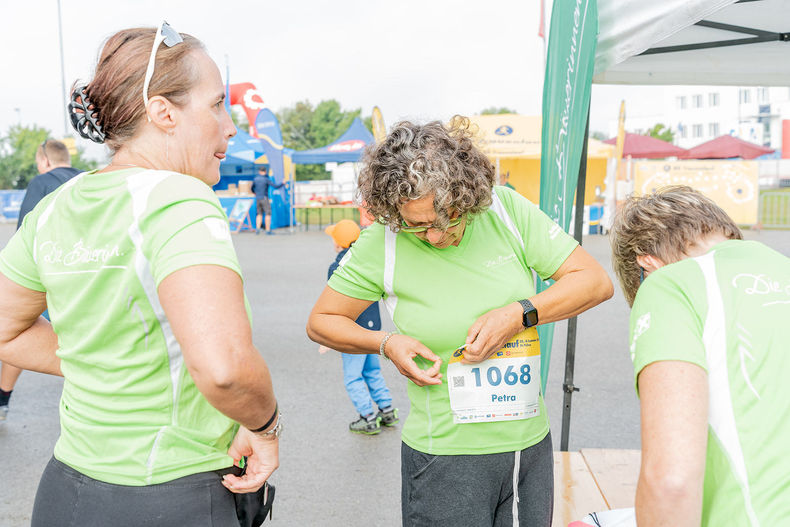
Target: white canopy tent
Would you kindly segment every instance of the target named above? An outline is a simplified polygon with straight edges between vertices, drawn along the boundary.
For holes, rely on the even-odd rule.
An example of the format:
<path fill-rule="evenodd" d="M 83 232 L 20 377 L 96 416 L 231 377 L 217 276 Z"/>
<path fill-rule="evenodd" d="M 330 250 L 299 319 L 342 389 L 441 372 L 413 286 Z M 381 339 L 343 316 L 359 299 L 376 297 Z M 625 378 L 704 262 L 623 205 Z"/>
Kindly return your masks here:
<path fill-rule="evenodd" d="M 598 33 L 593 84 L 676 85 L 790 86 L 790 0 L 597 0 L 598 20 Z M 561 445 L 561 450 L 567 450 L 572 393 L 578 389 L 573 383 L 575 355 L 575 322 L 570 321 L 564 383 L 565 393 Z M 577 192 L 584 188 L 584 169 L 588 163 L 583 150 Z M 614 194 L 608 191 L 607 210 L 612 211 Z M 577 201 L 577 217 L 575 232 L 580 233 L 580 209 Z M 586 144 L 589 124 L 583 140 Z"/>
<path fill-rule="evenodd" d="M 643 0 L 598 0 L 599 30 L 596 53 L 594 84 L 673 85 L 790 86 L 790 0 L 665 0 L 658 2 Z M 607 195 L 604 225 L 609 225 L 615 197 L 611 190 Z M 622 187 L 617 194 L 627 192 Z"/>
<path fill-rule="evenodd" d="M 603 84 L 779 86 L 790 86 L 790 0 L 664 0 L 659 2 L 643 0 L 598 0 L 599 32 L 596 56 L 594 83 Z"/>

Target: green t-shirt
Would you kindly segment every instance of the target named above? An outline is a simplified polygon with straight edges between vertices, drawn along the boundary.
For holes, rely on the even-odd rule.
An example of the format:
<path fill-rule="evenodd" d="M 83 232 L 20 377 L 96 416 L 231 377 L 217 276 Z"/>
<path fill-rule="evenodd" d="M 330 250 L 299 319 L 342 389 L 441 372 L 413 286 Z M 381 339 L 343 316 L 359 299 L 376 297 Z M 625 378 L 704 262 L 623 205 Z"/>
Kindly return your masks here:
<path fill-rule="evenodd" d="M 135 168 L 109 173 L 87 173 L 77 176 L 43 199 L 24 220 L 23 225 L 0 254 L 0 272 L 23 287 L 47 293 L 47 305 L 59 345 L 58 354 L 65 380 L 60 406 L 61 433 L 53 453 L 58 460 L 95 479 L 115 484 L 144 485 L 169 481 L 190 474 L 227 467 L 233 462 L 226 453 L 238 425 L 212 407 L 197 389 L 184 364 L 182 354 L 158 299 L 157 288 L 164 278 L 181 268 L 201 264 L 221 265 L 241 274 L 229 231 L 228 220 L 213 191 L 196 178 L 176 173 Z"/>
<path fill-rule="evenodd" d="M 539 442 L 548 432 L 548 420 L 541 396 L 539 416 L 524 420 L 455 424 L 451 413 L 446 372 L 451 353 L 465 341 L 468 330 L 478 317 L 491 310 L 536 294 L 532 269 L 542 278 L 551 277 L 578 244 L 534 205 L 512 190 L 496 186 L 493 206 L 469 220 L 459 246 L 438 249 L 408 233 L 395 234 L 378 223 L 364 230 L 328 283 L 331 288 L 350 297 L 373 301 L 383 298 L 398 330 L 422 342 L 442 359 L 443 384 L 421 388 L 409 380 L 410 413 L 403 429 L 403 441 L 415 450 L 439 455 L 484 454 L 521 450 Z M 418 357 L 418 365 L 424 369 L 429 363 Z"/>
<path fill-rule="evenodd" d="M 790 429 L 790 398 L 783 388 L 790 377 L 790 259 L 757 242 L 733 240 L 718 244 L 704 256 L 683 260 L 660 269 L 651 275 L 638 290 L 631 316 L 631 351 L 637 378 L 643 368 L 656 361 L 685 361 L 698 365 L 707 371 L 709 387 L 709 422 L 703 505 L 703 525 L 784 525 L 790 517 L 790 463 L 786 454 Z"/>

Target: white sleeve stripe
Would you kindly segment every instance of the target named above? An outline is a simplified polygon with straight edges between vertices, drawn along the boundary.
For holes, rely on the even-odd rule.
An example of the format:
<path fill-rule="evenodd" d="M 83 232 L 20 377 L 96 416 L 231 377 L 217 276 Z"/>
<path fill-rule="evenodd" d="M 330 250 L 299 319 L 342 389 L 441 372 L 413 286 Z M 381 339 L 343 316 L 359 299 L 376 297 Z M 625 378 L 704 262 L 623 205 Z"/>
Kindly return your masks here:
<path fill-rule="evenodd" d="M 391 231 L 389 227 L 385 227 L 384 254 L 384 271 L 383 284 L 386 297 L 383 301 L 393 321 L 398 299 L 394 292 L 393 288 L 395 264 L 395 257 L 397 241 L 397 234 Z"/>
<path fill-rule="evenodd" d="M 758 526 L 759 522 L 753 509 L 743 450 L 739 440 L 732 401 L 727 364 L 727 331 L 724 305 L 716 274 L 715 251 L 711 251 L 703 256 L 694 259 L 700 267 L 705 279 L 707 294 L 708 311 L 703 332 L 703 340 L 708 368 L 709 390 L 709 425 L 718 438 L 728 458 L 743 495 L 746 511 L 752 527 Z"/>
<path fill-rule="evenodd" d="M 140 229 L 140 221 L 147 206 L 150 194 L 154 187 L 171 174 L 167 172 L 145 171 L 129 176 L 127 183 L 131 197 L 133 212 L 133 219 L 128 232 L 136 248 L 135 264 L 136 272 L 148 300 L 156 316 L 164 336 L 168 353 L 172 395 L 172 421 L 176 424 L 179 383 L 183 362 L 182 352 L 159 300 L 155 282 L 152 272 L 150 263 L 143 253 L 143 235 Z"/>
<path fill-rule="evenodd" d="M 516 227 L 512 219 L 505 209 L 503 204 L 494 190 L 492 193 L 492 204 L 489 209 L 496 214 L 509 230 L 516 238 L 523 250 L 525 247 L 524 241 L 520 232 Z"/>

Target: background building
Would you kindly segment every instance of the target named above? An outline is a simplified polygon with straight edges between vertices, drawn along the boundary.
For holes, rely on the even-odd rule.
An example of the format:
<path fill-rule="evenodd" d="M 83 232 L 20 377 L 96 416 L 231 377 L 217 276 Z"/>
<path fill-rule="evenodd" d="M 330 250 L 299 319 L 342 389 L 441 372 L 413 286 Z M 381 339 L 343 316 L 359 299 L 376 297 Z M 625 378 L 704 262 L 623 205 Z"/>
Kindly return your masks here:
<path fill-rule="evenodd" d="M 658 123 L 662 123 L 674 132 L 676 145 L 689 148 L 724 134 L 734 135 L 744 140 L 779 150 L 782 145 L 782 120 L 790 118 L 790 88 L 782 87 L 680 86 L 667 86 L 657 93 L 653 87 L 649 97 L 640 97 L 631 92 L 626 98 L 626 130 L 636 132 L 644 132 Z M 613 114 L 607 123 L 606 132 L 609 137 L 615 137 L 617 130 L 617 115 Z M 607 91 L 611 94 L 614 87 L 610 86 Z"/>

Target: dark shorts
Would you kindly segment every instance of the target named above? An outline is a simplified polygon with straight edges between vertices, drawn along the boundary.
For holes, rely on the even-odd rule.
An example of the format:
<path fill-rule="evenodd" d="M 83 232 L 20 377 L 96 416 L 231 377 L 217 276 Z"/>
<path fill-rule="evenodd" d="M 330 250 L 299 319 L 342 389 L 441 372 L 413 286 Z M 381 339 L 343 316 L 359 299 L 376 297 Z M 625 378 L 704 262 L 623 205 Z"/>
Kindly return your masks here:
<path fill-rule="evenodd" d="M 142 526 L 155 527 L 189 526 L 238 527 L 234 496 L 221 483 L 222 475 L 234 469 L 229 469 L 194 474 L 165 483 L 141 487 L 117 485 L 97 481 L 52 458 L 45 469 L 39 484 L 35 500 L 31 523 L 31 527 L 90 527 L 95 526 L 132 527 Z"/>
<path fill-rule="evenodd" d="M 481 455 L 454 455 L 440 456 L 425 454 L 402 444 L 402 521 L 404 527 L 509 526 L 550 527 L 553 513 L 553 457 L 550 432 L 542 441 L 522 451 Z M 518 495 L 514 507 L 514 494 Z"/>
<path fill-rule="evenodd" d="M 267 199 L 257 199 L 257 213 L 260 215 L 271 215 L 271 202 Z"/>

